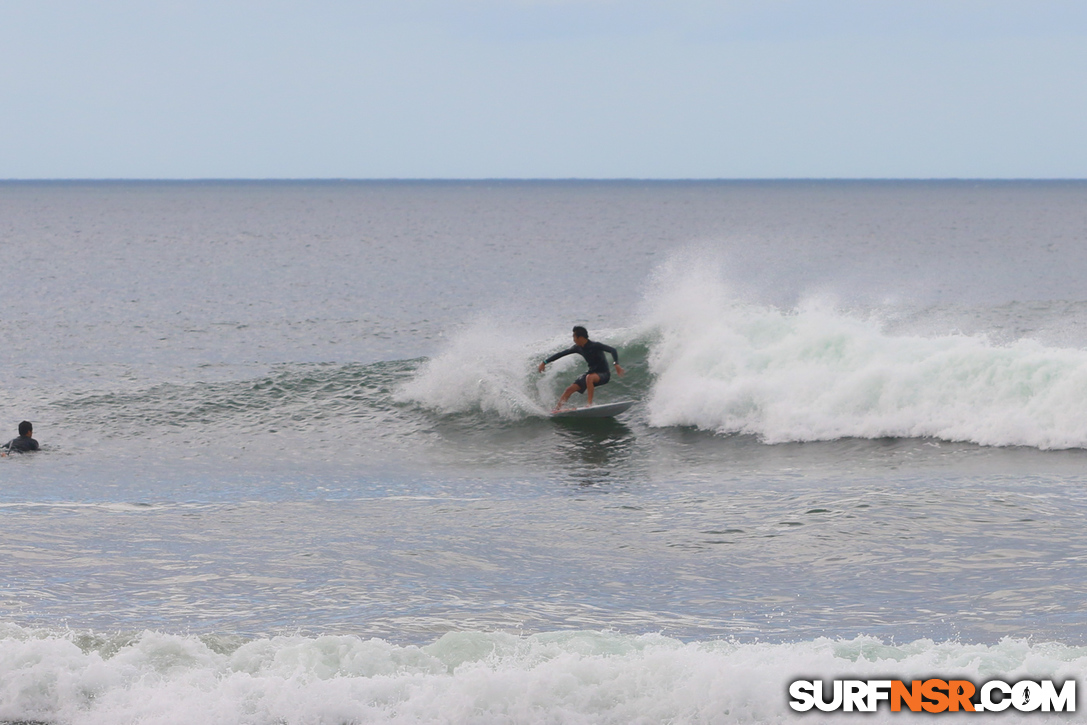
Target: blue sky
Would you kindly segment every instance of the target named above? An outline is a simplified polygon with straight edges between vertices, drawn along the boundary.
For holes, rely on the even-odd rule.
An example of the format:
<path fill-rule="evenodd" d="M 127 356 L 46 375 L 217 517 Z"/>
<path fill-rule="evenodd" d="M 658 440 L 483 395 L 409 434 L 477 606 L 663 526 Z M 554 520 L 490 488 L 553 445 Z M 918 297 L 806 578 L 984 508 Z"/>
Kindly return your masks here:
<path fill-rule="evenodd" d="M 1087 2 L 1074 1 L 931 0 L 760 0 L 497 0 L 245 1 L 0 0 L 0 178 L 1087 178 Z"/>

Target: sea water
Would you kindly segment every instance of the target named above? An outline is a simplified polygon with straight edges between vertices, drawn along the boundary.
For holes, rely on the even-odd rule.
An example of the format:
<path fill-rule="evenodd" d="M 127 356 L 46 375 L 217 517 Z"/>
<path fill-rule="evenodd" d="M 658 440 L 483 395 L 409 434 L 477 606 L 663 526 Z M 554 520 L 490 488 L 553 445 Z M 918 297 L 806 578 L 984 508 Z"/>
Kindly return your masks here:
<path fill-rule="evenodd" d="M 787 683 L 800 677 L 1080 678 L 1087 672 L 1087 182 L 956 182 L 109 182 L 0 184 L 1 410 L 11 438 L 20 419 L 32 420 L 42 453 L 0 459 L 0 722 L 96 723 L 629 722 L 790 722 Z M 571 356 L 537 372 L 541 359 L 568 346 L 573 323 L 618 349 L 626 373 L 598 391 L 599 400 L 636 399 L 639 405 L 612 421 L 555 422 L 546 413 L 584 364 Z M 1001 722 L 1068 717 L 1001 713 Z"/>

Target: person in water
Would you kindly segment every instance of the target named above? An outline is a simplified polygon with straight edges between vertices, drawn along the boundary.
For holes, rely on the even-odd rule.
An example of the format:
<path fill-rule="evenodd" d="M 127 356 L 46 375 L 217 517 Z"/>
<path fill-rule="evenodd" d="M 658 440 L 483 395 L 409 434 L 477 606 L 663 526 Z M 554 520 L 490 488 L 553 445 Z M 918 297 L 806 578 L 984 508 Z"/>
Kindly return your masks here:
<path fill-rule="evenodd" d="M 618 362 L 618 354 L 615 348 L 589 339 L 587 331 L 583 326 L 574 326 L 573 331 L 574 346 L 549 357 L 538 366 L 539 373 L 543 373 L 547 364 L 570 354 L 581 354 L 590 368 L 564 391 L 554 410 L 558 412 L 574 392 L 587 393 L 587 405 L 592 405 L 595 388 L 607 384 L 610 379 L 610 371 L 604 353 L 611 353 L 616 373 L 622 377 L 624 371 Z"/>
<path fill-rule="evenodd" d="M 6 451 L 0 455 L 6 455 L 11 452 L 20 452 L 18 453 L 30 452 L 39 450 L 39 443 L 32 437 L 33 431 L 33 425 L 28 421 L 22 421 L 18 427 L 19 437 L 18 437 L 1 446 Z"/>

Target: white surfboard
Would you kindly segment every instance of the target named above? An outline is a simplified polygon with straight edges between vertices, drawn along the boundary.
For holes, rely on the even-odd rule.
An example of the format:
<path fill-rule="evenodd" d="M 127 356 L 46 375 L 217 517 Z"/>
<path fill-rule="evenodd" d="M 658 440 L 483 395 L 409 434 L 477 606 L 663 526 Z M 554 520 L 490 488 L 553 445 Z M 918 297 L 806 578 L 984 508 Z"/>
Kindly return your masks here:
<path fill-rule="evenodd" d="M 563 409 L 551 415 L 555 418 L 604 418 L 613 417 L 627 410 L 634 405 L 636 401 L 617 401 L 611 403 L 595 405 L 578 408 Z"/>

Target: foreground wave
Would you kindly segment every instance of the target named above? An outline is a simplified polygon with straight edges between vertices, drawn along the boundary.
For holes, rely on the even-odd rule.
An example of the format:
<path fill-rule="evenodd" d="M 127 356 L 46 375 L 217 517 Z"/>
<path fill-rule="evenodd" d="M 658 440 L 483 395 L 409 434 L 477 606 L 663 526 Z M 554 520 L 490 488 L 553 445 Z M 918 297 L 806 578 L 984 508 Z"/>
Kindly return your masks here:
<path fill-rule="evenodd" d="M 0 628 L 0 720 L 73 724 L 264 723 L 340 724 L 370 722 L 504 723 L 509 722 L 624 723 L 690 722 L 769 723 L 791 720 L 786 693 L 789 682 L 800 677 L 893 676 L 905 680 L 938 674 L 969 679 L 1047 677 L 1064 679 L 1078 676 L 1087 664 L 1087 649 L 1007 639 L 991 646 L 921 640 L 895 646 L 866 636 L 847 641 L 823 639 L 791 644 L 743 644 L 727 641 L 683 642 L 658 635 L 629 636 L 611 632 L 555 632 L 524 636 L 477 632 L 451 633 L 426 646 L 405 646 L 348 636 L 284 636 L 252 640 L 174 635 L 147 631 L 130 636 L 34 630 L 8 625 Z M 1000 714 L 1000 722 L 1048 722 L 1045 714 Z M 885 710 L 863 719 L 889 720 L 893 715 Z"/>
<path fill-rule="evenodd" d="M 846 312 L 816 301 L 785 309 L 753 303 L 736 296 L 707 265 L 689 264 L 661 268 L 631 327 L 593 331 L 595 337 L 618 347 L 627 373 L 599 391 L 600 403 L 626 397 L 642 401 L 633 415 L 652 428 L 690 427 L 725 435 L 746 434 L 768 444 L 846 439 L 927 438 L 992 446 L 1023 446 L 1041 449 L 1087 448 L 1087 350 L 1047 345 L 1025 337 L 997 343 L 983 333 L 893 332 L 875 313 Z M 460 330 L 434 358 L 361 364 L 283 364 L 261 378 L 218 382 L 165 383 L 140 389 L 65 396 L 55 402 L 56 422 L 76 430 L 118 428 L 123 436 L 188 429 L 256 434 L 285 430 L 330 438 L 391 439 L 394 446 L 452 416 L 483 428 L 546 417 L 562 390 L 584 367 L 574 355 L 558 361 L 542 376 L 535 369 L 542 358 L 570 344 L 564 333 L 486 320 Z"/>
<path fill-rule="evenodd" d="M 631 375 L 603 389 L 601 398 L 618 393 L 644 398 L 648 425 L 655 427 L 692 427 L 717 433 L 754 435 L 764 443 L 826 441 L 847 438 L 931 438 L 993 446 L 1027 446 L 1042 449 L 1087 448 L 1087 419 L 1081 412 L 1087 397 L 1087 350 L 1047 346 L 1027 338 L 998 344 L 984 334 L 893 334 L 874 313 L 847 313 L 815 300 L 787 310 L 748 302 L 733 295 L 709 265 L 687 264 L 662 267 L 633 327 L 600 333 L 601 339 L 619 347 Z M 492 325 L 481 325 L 463 332 L 401 390 L 401 398 L 450 415 L 476 411 L 509 419 L 540 415 L 574 373 L 578 361 L 557 364 L 545 378 L 534 375 L 534 364 L 564 340 L 529 343 L 520 333 L 497 336 Z M 494 365 L 493 349 L 511 352 Z"/>

